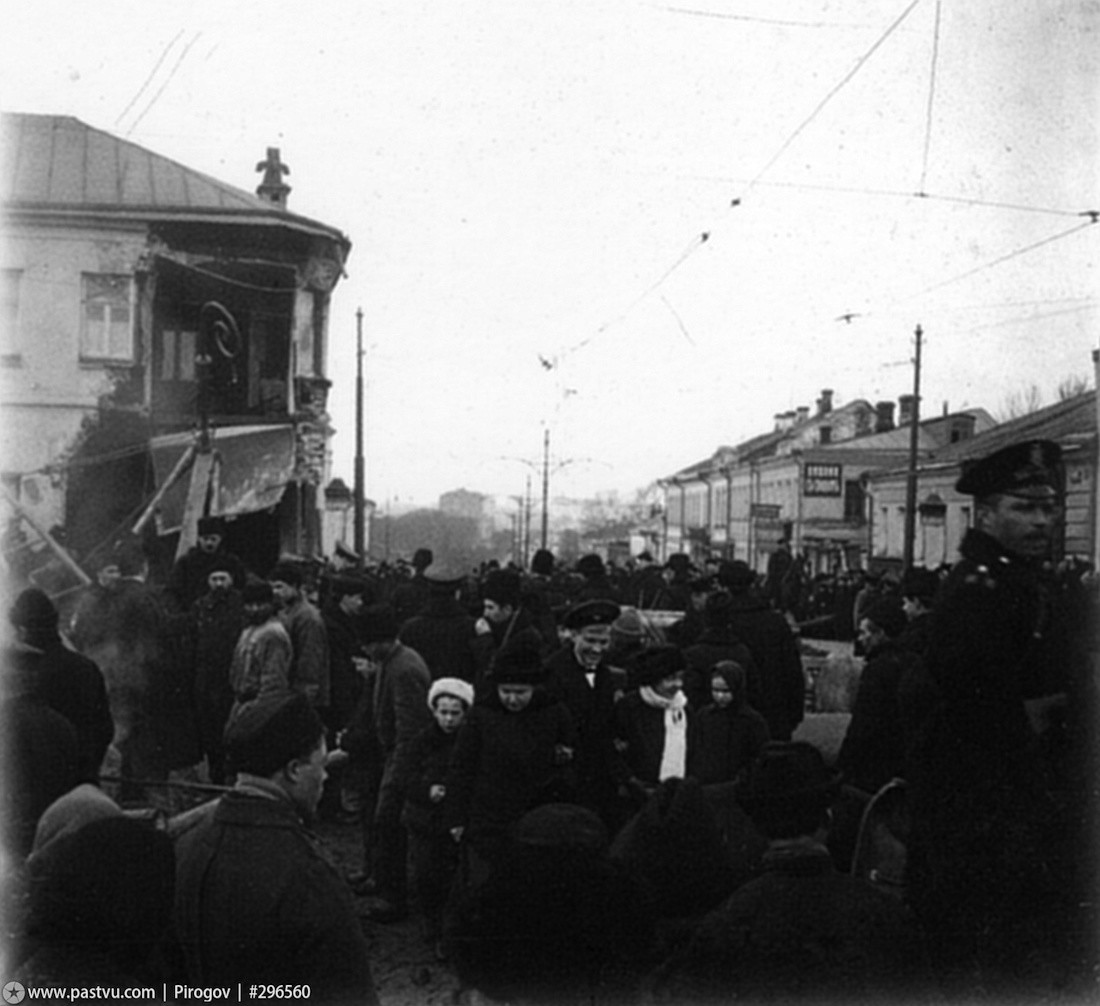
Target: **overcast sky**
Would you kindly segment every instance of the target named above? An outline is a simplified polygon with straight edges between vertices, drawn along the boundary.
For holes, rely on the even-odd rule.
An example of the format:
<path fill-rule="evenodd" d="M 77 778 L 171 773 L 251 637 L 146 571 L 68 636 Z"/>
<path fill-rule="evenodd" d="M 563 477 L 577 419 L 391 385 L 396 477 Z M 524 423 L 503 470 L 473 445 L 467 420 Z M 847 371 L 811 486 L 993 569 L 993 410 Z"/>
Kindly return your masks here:
<path fill-rule="evenodd" d="M 429 504 L 450 488 L 518 495 L 550 427 L 555 494 L 635 489 L 772 426 L 774 413 L 812 403 L 827 386 L 838 400 L 894 398 L 912 389 L 912 329 L 924 327 L 924 413 L 981 405 L 997 413 L 1009 396 L 1036 384 L 1049 403 L 1066 377 L 1088 377 L 1098 336 L 1097 236 L 1085 212 L 1099 210 L 1100 7 L 1086 0 L 666 0 L 518 0 L 122 3 L 39 1 L 7 7 L 0 46 L 0 102 L 5 110 L 71 115 L 251 192 L 266 146 L 278 146 L 290 170 L 290 209 L 341 228 L 354 242 L 346 276 L 334 295 L 331 327 L 335 473 L 352 482 L 356 308 L 365 312 L 367 493 L 383 507 L 395 498 Z"/>

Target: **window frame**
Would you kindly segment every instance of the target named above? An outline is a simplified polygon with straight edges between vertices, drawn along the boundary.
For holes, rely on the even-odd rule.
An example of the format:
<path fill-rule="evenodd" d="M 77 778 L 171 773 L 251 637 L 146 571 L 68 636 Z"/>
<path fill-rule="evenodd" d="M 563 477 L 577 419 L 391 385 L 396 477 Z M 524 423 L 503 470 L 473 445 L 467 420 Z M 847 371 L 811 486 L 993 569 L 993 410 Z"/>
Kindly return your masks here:
<path fill-rule="evenodd" d="M 133 364 L 135 357 L 135 336 L 134 329 L 135 307 L 135 287 L 131 273 L 82 272 L 80 287 L 80 317 L 79 358 L 81 363 L 98 364 Z M 103 323 L 104 333 L 100 340 L 107 345 L 90 346 L 93 319 L 89 317 L 89 307 L 102 293 L 91 290 L 92 282 L 104 280 L 125 281 L 127 314 L 126 327 L 126 345 L 123 352 L 112 352 L 112 321 L 109 314 L 111 306 L 110 301 L 103 299 L 109 315 Z"/>

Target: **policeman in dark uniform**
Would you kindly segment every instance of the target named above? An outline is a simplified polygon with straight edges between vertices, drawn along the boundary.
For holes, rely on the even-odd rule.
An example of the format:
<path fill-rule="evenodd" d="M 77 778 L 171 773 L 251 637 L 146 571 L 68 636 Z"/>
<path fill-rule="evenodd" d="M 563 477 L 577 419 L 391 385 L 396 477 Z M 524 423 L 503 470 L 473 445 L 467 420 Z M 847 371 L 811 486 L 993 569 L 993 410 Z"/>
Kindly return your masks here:
<path fill-rule="evenodd" d="M 1052 573 L 1051 549 L 1061 514 L 1061 450 L 1052 441 L 1034 440 L 1008 446 L 965 469 L 955 489 L 975 498 L 975 527 L 967 531 L 933 616 L 926 661 L 941 698 L 918 749 L 911 796 L 912 828 L 909 849 L 909 895 L 933 942 L 939 971 L 948 978 L 951 994 L 975 994 L 978 990 L 1037 991 L 1087 973 L 1096 948 L 1086 949 L 1080 903 L 1088 901 L 1077 846 L 1088 801 L 1087 775 L 1077 755 L 1079 696 L 1087 679 L 1079 643 L 1085 607 L 1068 595 L 1073 586 L 1059 582 Z"/>

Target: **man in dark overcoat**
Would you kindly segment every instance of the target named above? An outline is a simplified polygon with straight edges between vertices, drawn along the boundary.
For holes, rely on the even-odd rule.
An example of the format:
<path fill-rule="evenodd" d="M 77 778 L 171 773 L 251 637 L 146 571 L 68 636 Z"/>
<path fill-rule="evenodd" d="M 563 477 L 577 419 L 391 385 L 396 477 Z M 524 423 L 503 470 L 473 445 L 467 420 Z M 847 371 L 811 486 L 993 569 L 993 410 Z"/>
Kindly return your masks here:
<path fill-rule="evenodd" d="M 433 681 L 445 677 L 455 677 L 473 683 L 477 672 L 475 619 L 460 602 L 459 594 L 465 578 L 459 569 L 443 561 L 433 563 L 423 573 L 428 590 L 426 604 L 420 612 L 402 623 L 399 611 L 400 641 L 416 651 L 428 665 Z"/>
<path fill-rule="evenodd" d="M 619 615 L 620 607 L 612 601 L 597 599 L 577 604 L 565 614 L 562 625 L 573 635 L 571 643 L 546 660 L 547 677 L 546 690 L 555 698 L 566 703 L 578 733 L 578 747 L 574 760 L 577 783 L 577 802 L 596 811 L 611 828 L 617 825 L 615 767 L 617 763 L 614 739 L 614 709 L 618 684 L 605 658 L 610 645 L 611 625 Z"/>
<path fill-rule="evenodd" d="M 1086 917 L 1093 859 L 1085 834 L 1092 789 L 1091 767 L 1081 754 L 1091 742 L 1090 697 L 1081 637 L 1084 606 L 1075 601 L 1072 585 L 1059 581 L 1049 561 L 1061 511 L 1062 477 L 1058 444 L 1038 439 L 1009 446 L 965 469 L 955 488 L 975 498 L 975 526 L 967 531 L 934 613 L 927 664 L 941 697 L 920 746 L 913 779 L 909 879 L 912 900 L 934 942 L 940 969 L 952 982 L 951 993 L 970 994 L 979 989 L 1017 996 L 1068 987 L 1093 973 L 1097 963 L 1094 928 Z"/>
<path fill-rule="evenodd" d="M 208 986 L 262 983 L 294 988 L 308 985 L 313 1002 L 378 1004 L 369 964 L 368 949 L 349 890 L 306 827 L 313 817 L 326 775 L 327 750 L 323 724 L 303 694 L 283 693 L 251 701 L 234 712 L 225 737 L 230 766 L 237 772 L 237 785 L 177 838 L 175 926 L 189 984 Z"/>
<path fill-rule="evenodd" d="M 744 561 L 729 561 L 720 567 L 718 577 L 720 585 L 730 592 L 733 601 L 728 621 L 742 642 L 749 648 L 758 671 L 760 685 L 758 698 L 753 697 L 753 704 L 767 721 L 772 740 L 788 740 L 804 716 L 806 686 L 798 644 L 785 617 L 773 608 L 765 598 L 753 590 L 756 577 L 754 572 Z"/>

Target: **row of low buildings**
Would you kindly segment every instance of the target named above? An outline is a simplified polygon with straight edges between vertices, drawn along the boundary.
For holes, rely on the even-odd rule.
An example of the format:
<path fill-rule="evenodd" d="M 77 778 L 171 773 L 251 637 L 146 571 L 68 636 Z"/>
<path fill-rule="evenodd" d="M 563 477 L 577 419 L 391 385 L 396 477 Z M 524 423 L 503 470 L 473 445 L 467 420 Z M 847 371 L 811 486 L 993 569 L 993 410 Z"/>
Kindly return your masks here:
<path fill-rule="evenodd" d="M 290 212 L 278 150 L 268 150 L 256 195 L 231 186 L 69 117 L 4 113 L 0 118 L 0 219 L 4 228 L 0 251 L 0 478 L 6 515 L 4 554 L 52 541 L 90 570 L 97 551 L 129 531 L 147 534 L 169 556 L 193 535 L 196 516 L 206 512 L 229 518 L 229 544 L 252 568 L 265 569 L 283 552 L 311 554 L 321 551 L 331 430 L 327 408 L 329 303 L 350 251 L 350 241 L 337 228 Z"/>
<path fill-rule="evenodd" d="M 844 569 L 901 569 L 905 552 L 906 500 L 912 448 L 913 396 L 901 396 L 897 403 L 856 400 L 834 407 L 832 390 L 824 390 L 812 409 L 807 407 L 777 415 L 773 430 L 731 447 L 720 447 L 713 455 L 659 480 L 664 494 L 663 512 L 647 533 L 661 556 L 683 551 L 697 558 L 714 555 L 743 559 L 762 571 L 782 539 L 806 559 L 812 575 Z M 1096 543 L 1096 483 L 1097 415 L 1095 391 L 1086 393 L 999 426 L 984 409 L 969 409 L 918 420 L 916 444 L 917 491 L 913 549 L 914 563 L 931 567 L 954 560 L 963 532 L 973 521 L 973 499 L 956 494 L 954 485 L 966 460 L 981 457 L 1017 440 L 1042 437 L 1060 442 L 1065 454 L 1066 504 L 1059 553 L 1093 560 Z"/>

